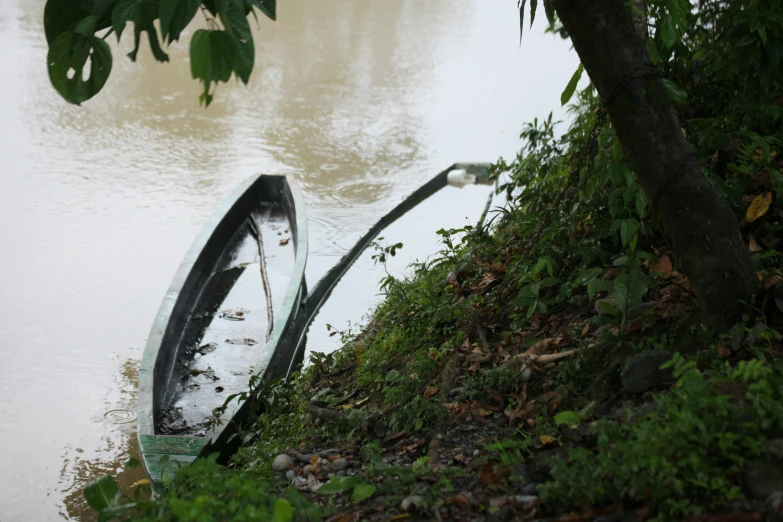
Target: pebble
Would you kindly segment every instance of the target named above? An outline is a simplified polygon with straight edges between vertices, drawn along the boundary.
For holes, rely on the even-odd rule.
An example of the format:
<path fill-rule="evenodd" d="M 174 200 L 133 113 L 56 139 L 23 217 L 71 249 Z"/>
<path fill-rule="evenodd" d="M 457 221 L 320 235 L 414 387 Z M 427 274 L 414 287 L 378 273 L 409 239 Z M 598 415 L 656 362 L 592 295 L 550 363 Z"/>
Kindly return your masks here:
<path fill-rule="evenodd" d="M 352 468 L 360 468 L 361 466 L 361 461 L 357 460 L 352 460 L 348 461 L 348 466 Z"/>
<path fill-rule="evenodd" d="M 309 464 L 305 466 L 304 465 L 303 472 L 305 475 L 312 474 L 314 470 L 314 466 Z"/>
<path fill-rule="evenodd" d="M 480 453 L 481 452 L 477 449 L 476 448 L 473 452 L 473 457 L 478 457 Z"/>
<path fill-rule="evenodd" d="M 333 461 L 329 465 L 329 469 L 335 471 L 339 471 L 343 470 L 348 467 L 348 460 L 344 456 Z"/>
<path fill-rule="evenodd" d="M 423 501 L 423 497 L 416 495 L 411 495 L 402 500 L 400 506 L 403 511 L 409 511 L 411 507 L 418 507 Z"/>
<path fill-rule="evenodd" d="M 296 475 L 296 474 L 293 469 L 289 469 L 289 470 L 285 472 L 285 476 L 288 481 L 292 481 Z"/>
<path fill-rule="evenodd" d="M 331 448 L 322 451 L 318 453 L 318 456 L 322 458 L 326 458 L 330 455 L 338 453 L 338 449 Z"/>
<path fill-rule="evenodd" d="M 532 369 L 528 367 L 529 366 L 523 364 L 521 367 L 521 379 L 522 383 L 530 381 L 533 375 L 533 373 Z"/>
<path fill-rule="evenodd" d="M 457 387 L 452 389 L 451 389 L 448 394 L 450 398 L 455 398 L 462 394 L 466 388 L 462 387 Z"/>
<path fill-rule="evenodd" d="M 283 454 L 276 456 L 272 464 L 273 470 L 279 472 L 283 472 L 294 467 L 294 460 L 290 456 Z"/>

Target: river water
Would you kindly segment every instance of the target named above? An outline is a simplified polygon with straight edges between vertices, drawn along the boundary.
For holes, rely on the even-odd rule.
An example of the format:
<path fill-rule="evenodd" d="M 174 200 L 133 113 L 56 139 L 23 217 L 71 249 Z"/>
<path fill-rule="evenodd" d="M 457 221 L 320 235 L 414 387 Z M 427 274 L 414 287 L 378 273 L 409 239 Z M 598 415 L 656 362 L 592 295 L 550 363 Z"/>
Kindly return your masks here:
<path fill-rule="evenodd" d="M 170 49 L 171 64 L 155 64 L 144 43 L 138 64 L 127 61 L 128 40 L 115 49 L 114 70 L 103 92 L 81 107 L 68 106 L 50 87 L 45 67 L 46 45 L 41 22 L 44 0 L 4 0 L 0 16 L 0 249 L 0 361 L 0 521 L 92 520 L 79 489 L 104 473 L 118 473 L 125 486 L 142 477 L 140 470 L 121 472 L 123 460 L 134 451 L 136 367 L 156 310 L 181 259 L 203 223 L 225 195 L 245 177 L 260 172 L 294 174 L 307 202 L 311 243 L 307 274 L 311 285 L 377 219 L 421 183 L 456 161 L 490 161 L 515 155 L 522 124 L 559 106 L 559 94 L 578 64 L 567 43 L 544 33 L 542 22 L 520 44 L 514 0 L 284 0 L 279 5 L 278 22 L 261 20 L 256 30 L 257 64 L 249 85 L 221 85 L 209 110 L 198 107 L 199 86 L 190 78 L 187 51 L 188 34 Z M 486 188 L 446 189 L 385 234 L 388 241 L 405 243 L 392 268 L 399 273 L 412 258 L 422 259 L 439 248 L 434 230 L 475 223 L 486 199 Z M 308 350 L 334 350 L 339 336 L 329 338 L 325 323 L 343 329 L 360 321 L 377 297 L 377 281 L 383 273 L 365 256 L 342 282 L 310 331 Z"/>

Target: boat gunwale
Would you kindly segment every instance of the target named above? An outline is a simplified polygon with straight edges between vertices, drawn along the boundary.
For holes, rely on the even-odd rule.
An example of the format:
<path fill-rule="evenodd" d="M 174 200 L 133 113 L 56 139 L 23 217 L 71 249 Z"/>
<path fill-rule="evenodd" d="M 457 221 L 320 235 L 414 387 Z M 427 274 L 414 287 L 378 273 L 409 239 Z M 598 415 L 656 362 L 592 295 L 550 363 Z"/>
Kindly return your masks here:
<path fill-rule="evenodd" d="M 142 457 L 146 464 L 144 446 L 149 437 L 166 437 L 199 440 L 215 440 L 221 429 L 213 430 L 208 437 L 159 435 L 155 431 L 155 383 L 156 379 L 155 370 L 170 322 L 176 310 L 177 304 L 209 243 L 215 237 L 222 225 L 237 217 L 238 212 L 245 212 L 245 206 L 240 204 L 244 198 L 260 194 L 260 187 L 253 195 L 249 194 L 256 185 L 264 183 L 263 178 L 281 178 L 282 193 L 288 204 L 285 209 L 289 219 L 295 251 L 294 265 L 287 291 L 269 338 L 262 349 L 258 363 L 254 366 L 257 374 L 265 372 L 277 349 L 287 325 L 296 314 L 306 286 L 305 273 L 308 249 L 307 225 L 304 202 L 301 192 L 294 178 L 288 175 L 270 175 L 260 174 L 244 180 L 226 196 L 202 227 L 177 270 L 158 310 L 147 340 L 139 368 L 137 436 L 140 442 Z M 231 403 L 225 411 L 231 418 L 239 406 Z"/>

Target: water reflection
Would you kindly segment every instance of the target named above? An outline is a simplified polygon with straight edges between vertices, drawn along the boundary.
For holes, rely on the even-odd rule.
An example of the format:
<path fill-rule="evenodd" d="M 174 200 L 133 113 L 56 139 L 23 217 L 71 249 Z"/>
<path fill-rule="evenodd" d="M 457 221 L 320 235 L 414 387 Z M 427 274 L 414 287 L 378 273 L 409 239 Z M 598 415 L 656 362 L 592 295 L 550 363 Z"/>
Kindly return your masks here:
<path fill-rule="evenodd" d="M 307 278 L 313 283 L 375 220 L 425 180 L 455 161 L 488 161 L 515 153 L 520 124 L 559 105 L 558 95 L 577 65 L 566 44 L 534 30 L 519 51 L 516 7 L 508 0 L 388 0 L 380 3 L 345 0 L 288 0 L 280 3 L 277 23 L 262 19 L 256 31 L 257 65 L 250 85 L 223 85 L 209 110 L 197 107 L 199 85 L 190 78 L 186 37 L 171 49 L 171 64 L 156 64 L 145 49 L 135 65 L 125 58 L 130 38 L 115 52 L 114 69 L 103 93 L 81 107 L 67 106 L 49 85 L 45 64 L 46 48 L 41 20 L 45 0 L 5 0 L 0 15 L 0 60 L 4 65 L 0 94 L 0 246 L 0 273 L 6 274 L 0 296 L 0 355 L 6 370 L 0 384 L 0 487 L 5 493 L 0 502 L 3 521 L 50 520 L 63 516 L 82 517 L 80 486 L 116 468 L 132 448 L 133 422 L 122 423 L 133 410 L 125 361 L 138 360 L 157 307 L 193 237 L 223 196 L 245 177 L 261 172 L 294 174 L 306 197 L 311 242 Z M 485 195 L 448 193 L 387 237 L 406 243 L 400 262 L 437 250 L 434 229 L 460 225 L 480 212 Z M 365 258 L 337 290 L 308 337 L 310 346 L 320 350 L 333 348 L 323 323 L 343 328 L 348 320 L 357 321 L 376 297 L 378 278 Z"/>
<path fill-rule="evenodd" d="M 139 458 L 138 444 L 135 435 L 136 405 L 138 374 L 138 360 L 128 359 L 122 363 L 117 371 L 118 378 L 115 387 L 107 392 L 104 401 L 107 410 L 103 415 L 95 416 L 91 419 L 105 435 L 101 439 L 101 444 L 95 447 L 86 448 L 69 445 L 65 449 L 58 487 L 55 495 L 63 499 L 58 512 L 63 518 L 84 521 L 97 520 L 97 515 L 88 505 L 82 492 L 85 485 L 105 475 L 113 475 L 122 492 L 132 498 L 135 492 L 134 483 L 144 478 L 144 473 L 141 466 L 126 468 L 124 465 L 130 457 Z"/>

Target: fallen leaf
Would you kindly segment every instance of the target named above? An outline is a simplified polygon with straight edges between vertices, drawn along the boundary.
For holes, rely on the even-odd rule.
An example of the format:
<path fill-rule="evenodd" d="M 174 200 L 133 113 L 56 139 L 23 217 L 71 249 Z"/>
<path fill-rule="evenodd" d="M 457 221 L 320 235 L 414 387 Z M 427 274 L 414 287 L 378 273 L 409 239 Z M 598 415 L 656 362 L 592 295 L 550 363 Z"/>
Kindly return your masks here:
<path fill-rule="evenodd" d="M 476 362 L 481 363 L 489 361 L 491 358 L 491 353 L 485 353 L 478 351 L 474 351 L 468 355 L 465 359 L 466 362 Z"/>
<path fill-rule="evenodd" d="M 542 354 L 550 348 L 558 345 L 563 342 L 564 338 L 562 337 L 555 337 L 540 341 L 536 343 L 528 349 L 525 353 L 531 355 Z"/>
<path fill-rule="evenodd" d="M 489 485 L 497 483 L 501 481 L 508 476 L 510 470 L 508 466 L 505 466 L 498 462 L 494 461 L 489 461 L 482 469 L 479 474 L 479 476 L 483 483 Z"/>
<path fill-rule="evenodd" d="M 728 348 L 723 346 L 719 346 L 717 349 L 718 353 L 722 356 L 726 358 L 730 357 L 731 355 L 731 350 Z"/>
<path fill-rule="evenodd" d="M 279 243 L 282 246 L 284 246 L 288 244 L 290 240 L 290 238 L 284 238 L 286 239 L 281 239 Z"/>
<path fill-rule="evenodd" d="M 783 279 L 780 275 L 774 275 L 767 277 L 764 281 L 763 286 L 765 290 L 767 290 L 772 287 L 778 285 Z"/>
<path fill-rule="evenodd" d="M 453 505 L 460 507 L 469 505 L 470 503 L 469 499 L 464 495 L 460 494 L 451 498 L 449 502 Z"/>
<path fill-rule="evenodd" d="M 437 388 L 433 386 L 427 386 L 425 390 L 424 396 L 425 400 L 429 400 L 432 397 L 438 392 L 438 388 Z"/>
<path fill-rule="evenodd" d="M 406 512 L 402 514 L 393 516 L 390 519 L 390 521 L 394 521 L 399 520 L 410 518 L 412 516 L 411 514 Z"/>
<path fill-rule="evenodd" d="M 767 212 L 772 202 L 772 192 L 758 195 L 752 201 L 746 213 L 746 219 L 748 223 L 755 221 Z"/>
<path fill-rule="evenodd" d="M 590 327 L 590 323 L 586 323 L 588 324 L 585 324 L 582 330 L 581 335 L 582 337 L 586 336 L 589 331 Z"/>
<path fill-rule="evenodd" d="M 462 464 L 467 464 L 467 458 L 464 454 L 460 453 L 460 454 L 454 456 L 453 459 L 455 461 Z"/>
<path fill-rule="evenodd" d="M 761 248 L 752 236 L 751 236 L 749 240 L 749 245 L 748 245 L 750 253 L 754 253 L 762 251 L 763 250 L 762 246 Z"/>
<path fill-rule="evenodd" d="M 483 294 L 488 288 L 491 284 L 500 279 L 501 278 L 497 274 L 489 273 L 485 273 L 480 281 L 472 290 L 477 294 Z"/>
<path fill-rule="evenodd" d="M 493 269 L 499 272 L 504 273 L 507 271 L 507 268 L 498 262 L 492 262 L 491 265 Z"/>
<path fill-rule="evenodd" d="M 341 458 L 342 458 L 340 454 L 332 454 L 327 457 L 328 462 L 332 462 Z"/>
<path fill-rule="evenodd" d="M 559 445 L 561 445 L 559 441 L 555 438 L 551 436 L 547 435 L 540 435 L 540 440 L 542 444 L 547 445 L 556 443 Z"/>
<path fill-rule="evenodd" d="M 668 255 L 663 255 L 655 261 L 650 263 L 649 268 L 649 273 L 656 272 L 660 272 L 665 274 L 669 274 L 673 271 L 673 267 L 671 259 Z"/>
<path fill-rule="evenodd" d="M 150 484 L 150 483 L 149 479 L 141 479 L 133 483 L 134 486 L 137 486 Z"/>
<path fill-rule="evenodd" d="M 383 443 L 385 444 L 392 440 L 394 440 L 402 437 L 406 435 L 408 433 L 404 430 L 391 434 L 387 436 L 383 439 Z"/>

